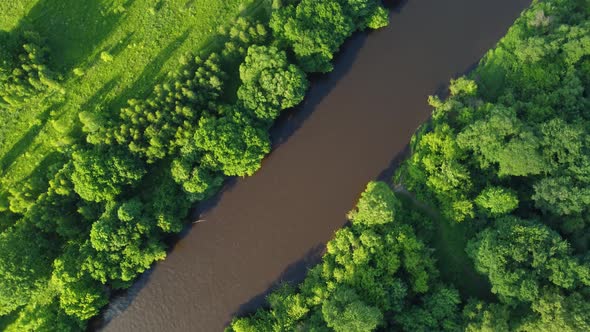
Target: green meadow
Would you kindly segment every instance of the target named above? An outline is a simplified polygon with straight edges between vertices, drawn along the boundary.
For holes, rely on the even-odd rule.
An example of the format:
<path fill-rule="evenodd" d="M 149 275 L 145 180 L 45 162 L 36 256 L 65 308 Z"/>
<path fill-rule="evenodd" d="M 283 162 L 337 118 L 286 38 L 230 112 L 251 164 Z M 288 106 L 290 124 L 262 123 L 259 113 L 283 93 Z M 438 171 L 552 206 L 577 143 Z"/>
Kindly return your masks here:
<path fill-rule="evenodd" d="M 60 90 L 37 96 L 18 112 L 0 110 L 4 124 L 0 127 L 0 180 L 2 196 L 6 197 L 10 191 L 34 198 L 38 192 L 37 188 L 46 182 L 34 173 L 45 173 L 43 168 L 54 163 L 58 157 L 57 151 L 73 144 L 82 138 L 78 114 L 83 111 L 94 112 L 116 112 L 130 98 L 141 98 L 150 92 L 155 82 L 165 80 L 166 74 L 177 67 L 180 56 L 188 52 L 197 53 L 214 42 L 215 28 L 232 21 L 241 14 L 246 14 L 253 4 L 253 0 L 173 0 L 169 1 L 139 0 L 107 0 L 89 1 L 67 0 L 11 0 L 0 3 L 0 29 L 12 35 L 16 32 L 28 30 L 38 31 L 51 52 L 49 67 L 63 77 Z"/>

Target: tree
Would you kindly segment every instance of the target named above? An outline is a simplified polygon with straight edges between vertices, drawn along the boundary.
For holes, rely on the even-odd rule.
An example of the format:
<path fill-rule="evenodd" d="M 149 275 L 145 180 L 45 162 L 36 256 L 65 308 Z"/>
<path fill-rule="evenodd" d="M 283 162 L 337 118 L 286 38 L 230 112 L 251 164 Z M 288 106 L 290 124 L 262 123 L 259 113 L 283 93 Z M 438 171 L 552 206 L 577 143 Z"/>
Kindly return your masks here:
<path fill-rule="evenodd" d="M 475 200 L 475 202 L 482 210 L 483 208 L 485 214 L 489 216 L 497 216 L 508 213 L 517 208 L 519 202 L 515 192 L 504 188 L 499 187 L 489 186 L 480 193 Z"/>
<path fill-rule="evenodd" d="M 571 125 L 559 118 L 555 118 L 545 123 L 541 124 L 540 128 L 542 135 L 542 149 L 545 159 L 555 167 L 575 163 L 583 155 L 584 140 L 579 139 L 584 135 L 584 130 L 577 126 Z"/>
<path fill-rule="evenodd" d="M 498 295 L 501 300 L 506 303 L 531 302 L 538 298 L 543 287 L 548 286 L 557 286 L 570 290 L 581 285 L 590 285 L 590 280 L 583 276 L 588 270 L 573 257 L 568 243 L 561 238 L 559 234 L 544 225 L 537 222 L 524 220 L 513 217 L 505 217 L 495 221 L 492 227 L 486 229 L 479 234 L 476 239 L 471 240 L 466 249 L 470 257 L 474 260 L 476 269 L 488 277 L 492 285 L 492 292 Z"/>
<path fill-rule="evenodd" d="M 152 163 L 169 155 L 177 153 L 180 148 L 188 143 L 194 133 L 197 122 L 204 114 L 214 111 L 217 106 L 217 100 L 223 91 L 225 74 L 221 69 L 219 56 L 214 53 L 205 59 L 198 57 L 183 57 L 181 61 L 182 67 L 170 75 L 169 83 L 160 84 L 155 86 L 151 96 L 146 99 L 128 99 L 128 105 L 120 110 L 118 119 L 113 120 L 114 124 L 101 131 L 94 133 L 89 141 L 111 144 L 115 141 L 121 145 L 128 147 L 130 151 L 145 159 L 148 163 Z M 92 123 L 91 118 L 86 126 L 91 127 Z M 95 121 L 100 124 L 101 120 Z"/>
<path fill-rule="evenodd" d="M 379 29 L 384 27 L 388 25 L 389 23 L 389 14 L 388 10 L 383 7 L 379 6 L 377 6 L 368 18 L 366 22 L 367 27 L 371 29 Z"/>
<path fill-rule="evenodd" d="M 569 332 L 586 331 L 590 330 L 590 319 L 588 316 L 588 310 L 590 310 L 590 301 L 588 301 L 588 297 L 576 292 L 566 296 L 557 290 L 551 288 L 543 289 L 542 295 L 534 301 L 531 307 L 535 313 L 525 318 L 523 323 L 519 327 L 519 331 L 536 331 L 547 332 L 558 331 Z"/>
<path fill-rule="evenodd" d="M 358 29 L 363 30 L 367 27 L 374 29 L 377 29 L 386 26 L 389 22 L 388 12 L 386 9 L 379 5 L 379 1 L 371 0 L 340 0 L 338 1 L 346 13 L 347 16 L 351 17 L 355 25 Z"/>
<path fill-rule="evenodd" d="M 83 331 L 86 324 L 68 315 L 61 309 L 55 295 L 48 298 L 44 298 L 29 302 L 18 314 L 16 320 L 8 325 L 4 331 L 8 332 L 41 331 L 61 331 L 66 332 Z"/>
<path fill-rule="evenodd" d="M 279 9 L 273 13 L 270 24 L 271 28 L 278 39 L 285 41 L 292 46 L 301 68 L 307 72 L 327 72 L 332 70 L 331 60 L 333 55 L 348 36 L 352 33 L 355 28 L 353 20 L 347 16 L 339 3 L 333 0 L 327 1 L 302 0 L 297 6 L 291 5 Z"/>
<path fill-rule="evenodd" d="M 254 45 L 249 48 L 245 61 L 240 67 L 240 77 L 243 83 L 238 90 L 238 96 L 247 108 L 253 110 L 256 116 L 261 119 L 267 121 L 273 120 L 278 116 L 280 111 L 297 105 L 303 100 L 308 84 L 305 73 L 295 66 L 289 63 L 284 51 L 279 51 L 276 47 L 258 46 Z"/>
<path fill-rule="evenodd" d="M 47 262 L 52 260 L 55 249 L 48 240 L 43 237 L 36 229 L 23 219 L 14 226 L 0 234 L 0 286 L 0 315 L 5 315 L 28 303 L 31 297 L 49 278 L 51 267 Z"/>
<path fill-rule="evenodd" d="M 539 174 L 548 168 L 538 150 L 541 141 L 532 133 L 523 128 L 523 124 L 516 116 L 515 110 L 499 106 L 492 108 L 487 119 L 477 121 L 461 132 L 457 137 L 457 143 L 463 148 L 474 152 L 483 170 L 496 163 L 499 167 L 498 175 L 503 176 L 507 175 L 522 176 Z"/>
<path fill-rule="evenodd" d="M 352 289 L 344 287 L 340 287 L 334 293 L 322 306 L 322 312 L 324 319 L 328 326 L 332 328 L 337 332 L 369 332 L 375 330 L 377 326 L 381 324 L 383 320 L 383 314 L 378 308 L 365 304 L 360 298 L 358 294 Z"/>
<path fill-rule="evenodd" d="M 236 176 L 252 175 L 260 166 L 262 159 L 270 150 L 269 134 L 264 130 L 253 125 L 250 119 L 245 116 L 243 111 L 236 106 L 226 106 L 221 111 L 222 117 L 205 116 L 201 119 L 194 136 L 195 145 L 205 153 L 201 163 L 214 170 L 221 170 L 225 175 Z"/>
<path fill-rule="evenodd" d="M 58 83 L 54 80 L 54 73 L 47 67 L 48 59 L 48 49 L 44 44 L 39 34 L 33 31 L 24 31 L 18 38 L 19 50 L 13 53 L 4 49 L 0 50 L 0 101 L 15 107 L 22 105 L 35 95 L 50 90 L 61 90 Z"/>
<path fill-rule="evenodd" d="M 561 216 L 572 215 L 578 214 L 587 210 L 590 203 L 590 189 L 586 186 L 580 186 L 576 185 L 576 181 L 570 177 L 566 176 L 560 177 L 547 177 L 540 180 L 534 184 L 534 193 L 532 197 L 535 202 L 535 206 L 539 208 Z"/>
<path fill-rule="evenodd" d="M 142 162 L 130 154 L 119 148 L 93 148 L 95 149 L 77 151 L 72 155 L 74 170 L 72 176 L 75 191 L 85 200 L 97 202 L 114 200 L 114 198 L 122 192 L 124 186 L 134 184 L 142 178 L 146 171 Z"/>
<path fill-rule="evenodd" d="M 490 304 L 480 301 L 470 300 L 463 310 L 463 315 L 465 322 L 465 332 L 507 332 L 511 331 L 510 326 L 510 308 L 505 305 L 492 303 Z"/>
<path fill-rule="evenodd" d="M 433 292 L 426 295 L 422 300 L 420 305 L 413 306 L 396 317 L 394 317 L 395 322 L 402 326 L 403 330 L 408 331 L 424 332 L 431 331 L 458 331 L 460 326 L 459 305 L 461 302 L 458 291 L 451 287 L 440 287 Z"/>
<path fill-rule="evenodd" d="M 145 205 L 148 217 L 154 219 L 158 228 L 167 233 L 176 233 L 181 231 L 184 225 L 184 221 L 187 216 L 189 209 L 195 201 L 201 197 L 200 195 L 189 195 L 179 186 L 168 172 L 164 172 L 164 174 L 159 174 L 156 182 L 154 186 L 155 190 L 146 200 Z"/>
<path fill-rule="evenodd" d="M 137 199 L 133 199 L 119 204 L 113 202 L 107 203 L 106 212 L 93 224 L 90 234 L 90 241 L 83 245 L 82 249 L 88 257 L 84 263 L 83 268 L 87 270 L 93 278 L 103 283 L 109 282 L 116 288 L 127 287 L 136 276 L 149 268 L 152 263 L 165 257 L 164 245 L 159 241 L 155 229 L 154 221 L 145 217 L 143 204 Z"/>
<path fill-rule="evenodd" d="M 71 241 L 66 247 L 62 255 L 55 260 L 53 264 L 54 268 L 50 284 L 57 289 L 59 296 L 59 300 L 60 308 L 69 315 L 75 317 L 80 321 L 85 321 L 98 314 L 101 307 L 108 303 L 107 295 L 105 291 L 105 287 L 98 281 L 91 278 L 87 271 L 81 268 L 86 258 L 78 245 Z"/>
<path fill-rule="evenodd" d="M 353 222 L 370 226 L 372 225 L 389 223 L 394 221 L 396 213 L 400 208 L 400 204 L 392 191 L 385 182 L 373 182 L 368 184 L 359 201 L 355 209 L 350 212 L 348 216 Z"/>

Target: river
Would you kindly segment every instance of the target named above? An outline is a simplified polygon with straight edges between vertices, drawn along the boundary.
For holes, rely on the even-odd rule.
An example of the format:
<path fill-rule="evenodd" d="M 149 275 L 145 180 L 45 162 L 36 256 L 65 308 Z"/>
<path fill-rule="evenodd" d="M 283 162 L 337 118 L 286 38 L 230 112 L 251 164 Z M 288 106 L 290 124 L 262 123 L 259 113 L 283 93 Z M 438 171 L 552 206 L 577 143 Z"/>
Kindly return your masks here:
<path fill-rule="evenodd" d="M 219 196 L 199 207 L 204 222 L 194 224 L 175 245 L 166 259 L 141 278 L 126 296 L 115 300 L 105 314 L 103 331 L 202 331 L 207 332 L 222 331 L 234 314 L 248 312 L 264 303 L 264 295 L 280 281 L 300 281 L 308 267 L 317 262 L 326 243 L 337 229 L 346 224 L 345 213 L 353 207 L 368 180 L 388 178 L 416 128 L 428 118 L 431 111 L 426 102 L 428 95 L 443 91 L 450 79 L 468 71 L 504 34 L 530 0 L 410 0 L 394 6 L 390 25 L 383 30 L 356 34 L 344 46 L 335 63 L 335 72 L 312 79 L 313 84 L 303 105 L 283 115 L 272 130 L 273 152 L 264 160 L 262 169 L 252 177 L 230 181 Z"/>

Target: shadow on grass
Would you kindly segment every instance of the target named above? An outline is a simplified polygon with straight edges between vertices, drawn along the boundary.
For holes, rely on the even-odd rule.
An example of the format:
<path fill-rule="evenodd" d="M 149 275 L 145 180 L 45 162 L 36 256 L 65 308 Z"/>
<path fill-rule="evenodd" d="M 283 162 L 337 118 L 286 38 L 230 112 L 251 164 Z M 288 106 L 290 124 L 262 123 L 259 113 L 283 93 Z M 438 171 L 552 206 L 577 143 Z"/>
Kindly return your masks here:
<path fill-rule="evenodd" d="M 100 105 L 104 105 L 106 101 L 105 97 L 108 93 L 110 91 L 116 86 L 120 78 L 120 74 L 110 79 L 107 83 L 106 83 L 93 95 L 80 106 L 79 112 L 85 112 L 83 111 L 94 112 L 98 112 L 105 113 L 110 111 L 108 110 L 104 110 L 100 108 Z"/>
<path fill-rule="evenodd" d="M 47 190 L 49 181 L 61 167 L 64 163 L 64 157 L 61 153 L 57 152 L 52 152 L 47 154 L 43 159 L 28 176 L 24 178 L 21 182 L 27 182 L 31 184 L 30 188 L 35 192 L 39 194 Z M 53 167 L 57 165 L 58 167 Z"/>
<path fill-rule="evenodd" d="M 115 57 L 121 53 L 131 42 L 135 33 L 133 32 L 128 32 L 124 38 L 110 48 L 109 48 L 107 52 L 112 56 Z"/>
<path fill-rule="evenodd" d="M 17 158 L 29 148 L 35 138 L 40 132 L 43 129 L 49 118 L 50 112 L 53 107 L 49 107 L 42 113 L 37 116 L 37 119 L 40 120 L 40 123 L 33 125 L 12 147 L 6 154 L 4 154 L 0 160 L 0 171 L 4 172 L 15 162 Z"/>
<path fill-rule="evenodd" d="M 112 0 L 94 0 L 90 1 L 70 0 L 39 0 L 23 19 L 15 30 L 22 30 L 33 29 L 42 34 L 51 50 L 53 64 L 53 68 L 59 68 L 62 72 L 66 72 L 85 61 L 100 44 L 113 33 L 125 14 L 124 8 L 129 6 L 136 0 L 128 0 L 121 6 L 115 7 Z"/>
<path fill-rule="evenodd" d="M 190 33 L 190 29 L 186 29 L 181 35 L 175 38 L 164 48 L 146 65 L 133 84 L 128 87 L 123 91 L 114 99 L 110 102 L 110 107 L 117 110 L 125 106 L 128 99 L 133 98 L 142 98 L 151 92 L 154 87 L 154 82 L 163 82 L 165 74 L 161 72 L 164 65 L 168 60 L 170 60 L 177 50 L 187 39 Z"/>

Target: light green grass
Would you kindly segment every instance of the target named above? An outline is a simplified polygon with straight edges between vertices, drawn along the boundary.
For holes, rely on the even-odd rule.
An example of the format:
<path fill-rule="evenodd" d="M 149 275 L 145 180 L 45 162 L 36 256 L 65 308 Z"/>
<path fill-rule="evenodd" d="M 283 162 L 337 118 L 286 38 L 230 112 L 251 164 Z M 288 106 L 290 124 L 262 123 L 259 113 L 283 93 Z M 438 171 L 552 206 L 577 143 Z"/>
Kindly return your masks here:
<path fill-rule="evenodd" d="M 23 17 L 28 13 L 30 9 L 38 0 L 4 0 L 0 2 L 0 30 L 4 30 L 6 31 L 11 30 L 18 25 L 22 17 Z"/>
<path fill-rule="evenodd" d="M 37 169 L 41 173 L 58 156 L 54 153 L 75 143 L 81 138 L 78 114 L 83 111 L 117 112 L 127 99 L 145 97 L 154 85 L 176 66 L 181 55 L 190 52 L 196 53 L 210 42 L 217 31 L 213 28 L 227 24 L 251 6 L 260 2 L 254 0 L 9 0 L 4 0 L 0 6 L 0 28 L 15 31 L 33 29 L 40 33 L 51 50 L 51 68 L 65 77 L 62 84 L 65 95 L 57 92 L 37 98 L 15 114 L 5 116 L 0 128 L 0 181 L 2 193 L 35 178 L 31 176 Z M 111 56 L 113 61 L 104 61 L 103 52 Z"/>

